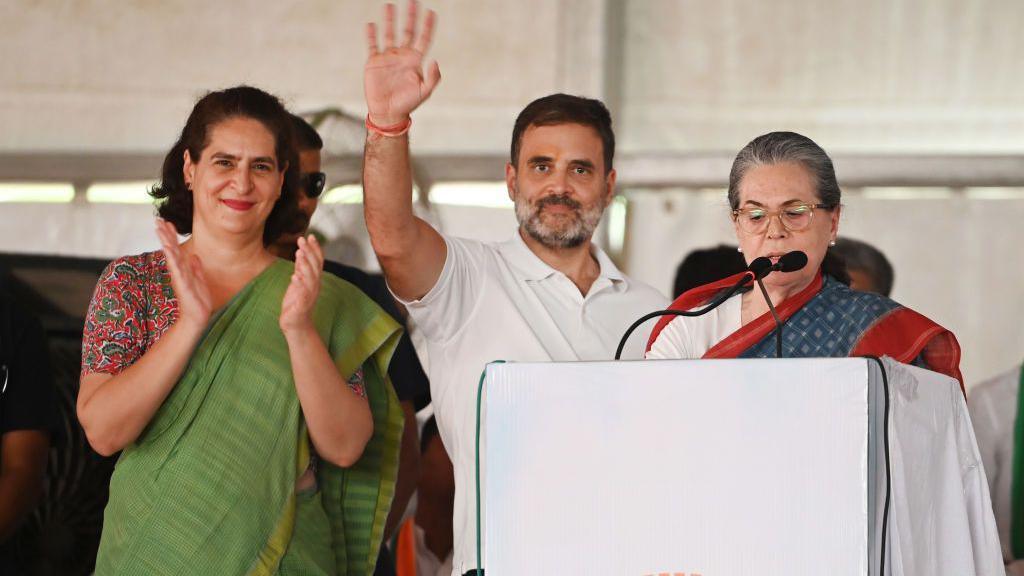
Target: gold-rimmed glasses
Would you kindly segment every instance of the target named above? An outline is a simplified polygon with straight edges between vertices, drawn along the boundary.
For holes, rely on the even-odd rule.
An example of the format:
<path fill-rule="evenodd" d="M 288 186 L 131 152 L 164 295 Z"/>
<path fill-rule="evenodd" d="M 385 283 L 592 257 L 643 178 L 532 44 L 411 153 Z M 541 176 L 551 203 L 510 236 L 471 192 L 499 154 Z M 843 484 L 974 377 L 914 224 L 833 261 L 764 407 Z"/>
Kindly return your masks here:
<path fill-rule="evenodd" d="M 733 210 L 732 215 L 734 220 L 745 233 L 754 235 L 763 234 L 768 228 L 771 218 L 777 216 L 782 226 L 788 231 L 792 232 L 804 230 L 810 225 L 815 209 L 827 209 L 832 208 L 825 204 L 792 203 L 784 206 L 778 210 L 768 210 L 764 208 L 754 206 Z"/>

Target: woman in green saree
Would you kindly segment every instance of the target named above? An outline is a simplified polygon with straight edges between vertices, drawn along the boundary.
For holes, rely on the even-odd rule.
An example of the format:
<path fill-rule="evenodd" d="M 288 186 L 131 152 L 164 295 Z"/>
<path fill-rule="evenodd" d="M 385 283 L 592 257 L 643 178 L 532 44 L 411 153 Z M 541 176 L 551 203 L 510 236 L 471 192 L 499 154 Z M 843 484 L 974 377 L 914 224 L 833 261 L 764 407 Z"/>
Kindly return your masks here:
<path fill-rule="evenodd" d="M 402 417 L 385 371 L 399 330 L 394 322 L 356 288 L 322 271 L 323 254 L 314 237 L 300 239 L 295 264 L 273 257 L 266 247 L 295 222 L 298 165 L 289 116 L 277 98 L 257 89 L 243 86 L 208 94 L 195 105 L 178 141 L 164 160 L 162 180 L 152 193 L 160 202 L 157 232 L 163 249 L 112 261 L 99 281 L 86 319 L 78 415 L 91 445 L 102 455 L 122 451 L 112 478 L 95 574 L 142 575 L 216 574 L 361 575 L 372 572 L 394 486 Z M 176 234 L 191 236 L 180 245 Z"/>

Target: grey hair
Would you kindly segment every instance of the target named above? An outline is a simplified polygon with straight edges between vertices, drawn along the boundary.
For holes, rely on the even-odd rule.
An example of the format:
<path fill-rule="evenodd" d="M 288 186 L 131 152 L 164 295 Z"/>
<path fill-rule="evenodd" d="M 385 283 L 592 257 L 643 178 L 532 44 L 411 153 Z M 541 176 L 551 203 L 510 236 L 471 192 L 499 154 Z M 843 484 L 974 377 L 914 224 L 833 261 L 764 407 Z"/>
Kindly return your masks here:
<path fill-rule="evenodd" d="M 838 184 L 832 160 L 822 148 L 805 136 L 792 132 L 773 132 L 757 137 L 745 146 L 737 155 L 731 169 L 729 178 L 728 199 L 733 211 L 739 208 L 739 187 L 747 172 L 753 167 L 789 163 L 797 163 L 804 167 L 811 175 L 820 204 L 830 211 L 837 209 L 841 203 L 841 191 Z M 832 251 L 826 251 L 821 267 L 822 271 L 848 286 L 851 281 L 843 259 Z"/>
<path fill-rule="evenodd" d="M 739 208 L 739 187 L 748 170 L 756 166 L 790 163 L 798 163 L 808 170 L 814 180 L 819 202 L 830 210 L 839 206 L 841 202 L 841 194 L 832 161 L 825 151 L 813 141 L 805 136 L 792 132 L 772 132 L 760 136 L 751 141 L 737 155 L 730 170 L 728 196 L 730 206 L 734 210 Z"/>

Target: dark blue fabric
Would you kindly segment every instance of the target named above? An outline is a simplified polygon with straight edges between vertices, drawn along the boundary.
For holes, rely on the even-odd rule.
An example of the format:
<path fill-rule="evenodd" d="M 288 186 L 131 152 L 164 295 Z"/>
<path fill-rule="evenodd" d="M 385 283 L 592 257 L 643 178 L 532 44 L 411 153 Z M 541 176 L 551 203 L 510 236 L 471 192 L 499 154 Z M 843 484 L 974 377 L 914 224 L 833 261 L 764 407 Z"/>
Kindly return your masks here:
<path fill-rule="evenodd" d="M 784 323 L 782 341 L 782 357 L 792 358 L 815 357 L 847 357 L 864 333 L 881 318 L 902 306 L 894 301 L 881 295 L 853 290 L 826 274 L 821 291 Z M 772 330 L 765 338 L 740 354 L 740 358 L 774 358 L 776 354 L 776 331 Z"/>

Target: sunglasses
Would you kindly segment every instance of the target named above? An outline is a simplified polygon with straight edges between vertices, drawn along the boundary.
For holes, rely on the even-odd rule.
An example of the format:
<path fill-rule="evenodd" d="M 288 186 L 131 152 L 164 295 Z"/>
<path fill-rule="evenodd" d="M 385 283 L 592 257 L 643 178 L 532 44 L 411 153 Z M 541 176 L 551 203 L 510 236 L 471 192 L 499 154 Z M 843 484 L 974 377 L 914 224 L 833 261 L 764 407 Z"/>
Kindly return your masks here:
<path fill-rule="evenodd" d="M 314 172 L 301 175 L 301 185 L 307 196 L 312 199 L 320 196 L 324 190 L 326 182 L 326 174 L 322 172 Z"/>

